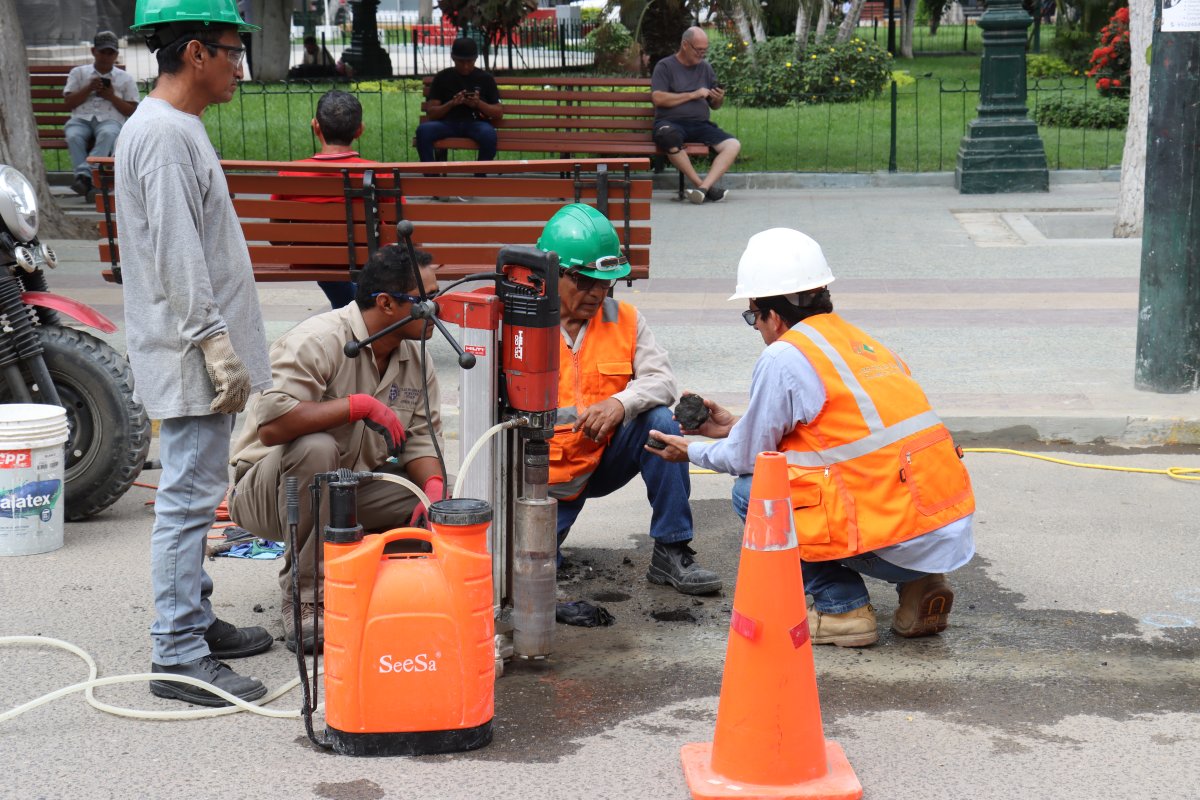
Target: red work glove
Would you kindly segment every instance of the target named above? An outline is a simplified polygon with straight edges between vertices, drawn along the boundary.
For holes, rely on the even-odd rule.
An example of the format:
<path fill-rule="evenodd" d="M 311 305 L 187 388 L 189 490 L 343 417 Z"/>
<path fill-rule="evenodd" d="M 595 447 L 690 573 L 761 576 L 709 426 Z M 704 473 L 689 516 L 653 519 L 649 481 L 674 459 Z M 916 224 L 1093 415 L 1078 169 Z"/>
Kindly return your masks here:
<path fill-rule="evenodd" d="M 422 489 L 429 499 L 431 504 L 446 498 L 444 482 L 442 476 L 433 476 L 426 481 Z M 428 527 L 427 510 L 423 504 L 418 503 L 409 522 L 409 527 L 419 527 L 424 528 Z"/>
<path fill-rule="evenodd" d="M 351 422 L 361 420 L 369 427 L 384 437 L 389 455 L 393 457 L 397 456 L 401 450 L 407 436 L 402 424 L 391 409 L 375 398 L 366 394 L 349 395 L 349 418 Z"/>

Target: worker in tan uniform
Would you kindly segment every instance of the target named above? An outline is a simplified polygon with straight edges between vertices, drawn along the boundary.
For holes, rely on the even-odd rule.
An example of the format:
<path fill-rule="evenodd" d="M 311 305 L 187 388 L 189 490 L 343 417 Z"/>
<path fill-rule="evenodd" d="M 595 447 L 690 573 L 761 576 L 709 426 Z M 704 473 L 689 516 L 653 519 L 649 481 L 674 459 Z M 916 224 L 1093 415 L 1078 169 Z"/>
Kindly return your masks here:
<path fill-rule="evenodd" d="M 279 575 L 285 643 L 293 651 L 298 647 L 292 609 L 291 564 L 298 559 L 302 634 L 298 637 L 306 653 L 323 641 L 322 580 L 315 579 L 311 564 L 320 553 L 306 490 L 316 474 L 340 469 L 397 473 L 421 487 L 432 503 L 444 498 L 446 477 L 437 453 L 442 448 L 439 387 L 431 362 L 422 370 L 421 345 L 432 333 L 432 323 L 418 318 L 365 347 L 357 358 L 348 358 L 342 349 L 348 341 L 361 340 L 408 316 L 418 291 L 408 252 L 397 244 L 380 248 L 368 261 L 360 275 L 355 303 L 306 319 L 275 342 L 270 351 L 273 387 L 251 398 L 243 431 L 234 448 L 235 487 L 229 503 L 232 520 L 258 536 L 286 540 L 285 479 L 296 477 L 302 498 L 295 553 L 288 549 Z M 362 483 L 358 493 L 358 521 L 369 531 L 422 523 L 425 510 L 414 493 L 388 480 Z M 438 290 L 430 255 L 416 250 L 422 281 L 427 294 Z"/>

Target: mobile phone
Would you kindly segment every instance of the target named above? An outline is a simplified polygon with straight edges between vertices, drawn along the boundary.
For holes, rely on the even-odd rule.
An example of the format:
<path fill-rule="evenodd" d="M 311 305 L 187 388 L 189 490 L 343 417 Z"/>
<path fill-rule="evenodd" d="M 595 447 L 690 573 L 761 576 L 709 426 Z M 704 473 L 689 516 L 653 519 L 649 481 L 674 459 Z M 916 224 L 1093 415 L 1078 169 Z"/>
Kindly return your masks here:
<path fill-rule="evenodd" d="M 106 77 L 101 77 L 100 80 L 103 88 L 110 88 L 112 84 L 111 79 Z"/>
<path fill-rule="evenodd" d="M 712 89 L 721 90 L 724 88 L 720 82 L 715 82 Z"/>

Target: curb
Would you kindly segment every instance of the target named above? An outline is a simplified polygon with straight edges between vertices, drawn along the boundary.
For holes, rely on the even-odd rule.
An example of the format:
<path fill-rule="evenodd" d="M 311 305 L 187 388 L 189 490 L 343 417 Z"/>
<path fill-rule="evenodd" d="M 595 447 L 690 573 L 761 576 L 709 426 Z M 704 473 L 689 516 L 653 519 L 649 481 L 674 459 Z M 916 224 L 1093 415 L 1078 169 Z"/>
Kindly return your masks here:
<path fill-rule="evenodd" d="M 1140 448 L 1178 446 L 1200 446 L 1200 417 L 1153 417 L 1133 416 L 1111 417 L 1021 416 L 952 416 L 943 417 L 943 421 L 954 435 L 956 443 L 965 446 L 978 444 L 997 445 L 1030 444 L 1103 445 L 1124 448 Z"/>
<path fill-rule="evenodd" d="M 955 172 L 892 173 L 880 171 L 868 173 L 745 172 L 728 173 L 719 181 L 724 188 L 747 190 L 770 189 L 878 188 L 910 188 L 921 187 L 954 188 Z M 1050 170 L 1050 185 L 1116 182 L 1120 181 L 1120 169 L 1097 170 Z M 653 189 L 675 191 L 678 186 L 678 175 L 672 169 L 653 175 Z"/>

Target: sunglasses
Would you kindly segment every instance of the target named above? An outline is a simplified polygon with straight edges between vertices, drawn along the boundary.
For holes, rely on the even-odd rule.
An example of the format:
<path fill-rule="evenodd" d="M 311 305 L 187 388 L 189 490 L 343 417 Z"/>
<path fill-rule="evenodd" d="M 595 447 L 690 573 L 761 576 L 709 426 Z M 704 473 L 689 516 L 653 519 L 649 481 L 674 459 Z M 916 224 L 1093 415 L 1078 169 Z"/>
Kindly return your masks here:
<path fill-rule="evenodd" d="M 576 272 L 564 272 L 575 284 L 580 291 L 587 292 L 591 291 L 599 287 L 606 291 L 614 287 L 617 279 L 599 279 L 588 276 L 582 275 Z"/>
<path fill-rule="evenodd" d="M 374 299 L 381 295 L 387 295 L 400 302 L 416 303 L 421 302 L 421 298 L 416 296 L 400 293 L 396 293 L 380 291 L 381 292 L 375 292 L 370 295 L 371 299 Z M 427 295 L 426 299 L 432 299 L 437 295 L 437 291 Z"/>
<path fill-rule="evenodd" d="M 753 327 L 760 316 L 766 313 L 766 311 L 761 309 L 752 309 L 741 312 L 741 315 L 746 324 Z"/>

